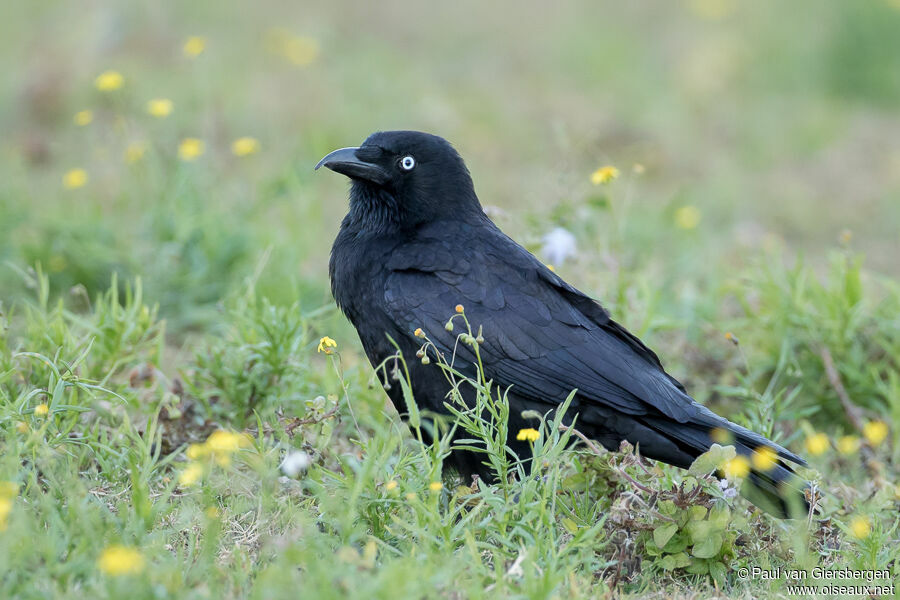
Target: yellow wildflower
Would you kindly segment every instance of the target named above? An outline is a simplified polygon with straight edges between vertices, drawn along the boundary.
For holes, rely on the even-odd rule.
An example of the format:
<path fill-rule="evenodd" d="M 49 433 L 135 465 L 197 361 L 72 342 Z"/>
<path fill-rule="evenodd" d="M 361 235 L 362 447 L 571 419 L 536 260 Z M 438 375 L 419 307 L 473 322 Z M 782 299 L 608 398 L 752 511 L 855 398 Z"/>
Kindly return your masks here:
<path fill-rule="evenodd" d="M 125 148 L 124 157 L 127 164 L 132 164 L 142 159 L 146 150 L 146 144 L 142 142 L 132 142 Z"/>
<path fill-rule="evenodd" d="M 229 466 L 231 463 L 231 455 L 240 449 L 249 446 L 251 442 L 249 437 L 246 434 L 223 430 L 219 430 L 212 433 L 202 445 L 194 444 L 189 447 L 186 453 L 187 457 L 192 460 L 208 456 L 211 456 L 219 466 Z"/>
<path fill-rule="evenodd" d="M 183 46 L 183 51 L 186 56 L 190 58 L 194 58 L 200 55 L 205 50 L 206 42 L 206 38 L 199 36 L 189 36 L 186 40 Z"/>
<path fill-rule="evenodd" d="M 46 417 L 49 413 L 49 406 L 45 403 L 41 403 L 35 407 L 34 411 L 34 415 L 38 417 Z"/>
<path fill-rule="evenodd" d="M 463 305 L 459 304 L 458 303 L 455 307 L 455 312 L 460 314 L 464 312 L 464 308 Z"/>
<path fill-rule="evenodd" d="M 95 86 L 99 91 L 108 92 L 120 89 L 124 83 L 124 77 L 118 72 L 113 70 L 109 70 L 99 74 L 95 80 Z"/>
<path fill-rule="evenodd" d="M 823 433 L 814 433 L 814 434 L 807 436 L 805 442 L 805 446 L 808 452 L 813 455 L 820 455 L 826 452 L 829 447 L 829 441 L 827 436 Z"/>
<path fill-rule="evenodd" d="M 260 148 L 259 141 L 251 137 L 240 137 L 233 142 L 231 146 L 232 153 L 236 156 L 242 157 L 254 154 L 258 152 Z"/>
<path fill-rule="evenodd" d="M 889 432 L 887 424 L 882 421 L 868 421 L 863 428 L 863 434 L 868 441 L 873 446 L 878 446 L 885 440 Z"/>
<path fill-rule="evenodd" d="M 205 511 L 206 516 L 211 519 L 216 519 L 220 517 L 220 512 L 217 506 L 212 505 L 208 507 Z"/>
<path fill-rule="evenodd" d="M 860 441 L 858 437 L 853 435 L 846 435 L 840 437 L 837 441 L 837 446 L 838 450 L 841 454 L 848 455 L 855 453 L 859 449 Z"/>
<path fill-rule="evenodd" d="M 397 488 L 398 484 L 398 482 L 397 481 L 392 479 L 385 483 L 385 490 L 388 491 L 392 491 Z"/>
<path fill-rule="evenodd" d="M 540 435 L 539 431 L 532 428 L 525 428 L 519 430 L 516 439 L 519 441 L 524 441 L 535 442 L 539 439 Z"/>
<path fill-rule="evenodd" d="M 679 229 L 690 230 L 696 228 L 700 223 L 702 215 L 698 208 L 692 205 L 686 205 L 676 210 L 674 218 L 675 224 Z"/>
<path fill-rule="evenodd" d="M 146 108 L 148 113 L 153 116 L 159 118 L 164 118 L 170 115 L 173 110 L 174 106 L 173 102 L 169 99 L 165 98 L 156 98 L 148 101 Z"/>
<path fill-rule="evenodd" d="M 711 430 L 710 435 L 711 439 L 715 442 L 721 445 L 730 445 L 733 441 L 733 436 L 731 432 L 724 428 L 720 427 L 716 427 Z"/>
<path fill-rule="evenodd" d="M 73 118 L 74 123 L 79 126 L 85 126 L 91 123 L 93 119 L 93 112 L 90 110 L 83 110 L 76 113 Z"/>
<path fill-rule="evenodd" d="M 293 36 L 286 40 L 282 50 L 285 57 L 291 62 L 298 66 L 306 66 L 315 61 L 319 53 L 319 44 L 315 39 L 304 36 Z"/>
<path fill-rule="evenodd" d="M 592 185 L 599 185 L 610 182 L 619 176 L 619 170 L 615 167 L 608 165 L 599 168 L 592 173 L 590 178 Z"/>
<path fill-rule="evenodd" d="M 857 516 L 851 521 L 850 526 L 851 533 L 858 539 L 864 539 L 871 533 L 871 525 L 868 518 L 864 516 Z"/>
<path fill-rule="evenodd" d="M 250 439 L 246 434 L 223 430 L 217 430 L 210 435 L 205 444 L 211 453 L 234 452 L 250 445 Z"/>
<path fill-rule="evenodd" d="M 178 149 L 178 154 L 182 161 L 192 161 L 201 156 L 205 151 L 205 145 L 202 140 L 195 138 L 185 138 L 180 142 Z"/>
<path fill-rule="evenodd" d="M 321 338 L 317 348 L 317 352 L 323 352 L 326 354 L 333 354 L 333 349 L 337 347 L 337 342 L 333 339 L 327 336 Z"/>
<path fill-rule="evenodd" d="M 24 434 L 28 433 L 29 432 L 29 428 L 28 424 L 23 421 L 18 421 L 16 424 L 16 429 L 19 433 Z"/>
<path fill-rule="evenodd" d="M 746 477 L 750 471 L 750 461 L 744 456 L 738 455 L 726 462 L 723 470 L 726 477 L 729 478 L 738 478 L 738 479 Z"/>
<path fill-rule="evenodd" d="M 434 481 L 436 482 L 431 482 L 429 485 L 429 490 L 433 492 L 437 492 L 443 489 L 443 484 L 439 481 Z"/>
<path fill-rule="evenodd" d="M 5 497 L 0 497 L 0 531 L 5 531 L 7 527 L 7 520 L 8 516 L 12 510 L 13 506 L 13 499 Z"/>
<path fill-rule="evenodd" d="M 197 463 L 189 463 L 179 475 L 179 484 L 183 486 L 189 486 L 193 485 L 203 477 L 203 466 Z"/>
<path fill-rule="evenodd" d="M 119 545 L 112 545 L 105 549 L 101 554 L 98 560 L 98 566 L 101 571 L 107 575 L 116 576 L 135 574 L 139 573 L 143 570 L 145 563 L 144 557 L 136 548 Z"/>
<path fill-rule="evenodd" d="M 406 500 L 410 502 L 416 500 L 417 496 L 415 492 L 410 492 L 405 495 Z"/>
<path fill-rule="evenodd" d="M 415 337 L 422 338 L 426 336 L 421 328 L 417 328 L 414 332 Z"/>
<path fill-rule="evenodd" d="M 208 455 L 209 453 L 209 448 L 204 444 L 195 444 L 197 443 L 189 445 L 187 449 L 185 455 L 190 460 L 197 460 Z"/>
<path fill-rule="evenodd" d="M 767 446 L 761 446 L 756 448 L 751 456 L 753 467 L 760 471 L 767 471 L 773 468 L 777 463 L 777 453 L 771 448 Z"/>
<path fill-rule="evenodd" d="M 18 494 L 19 485 L 15 482 L 11 481 L 0 481 L 0 498 L 15 498 Z"/>
<path fill-rule="evenodd" d="M 63 186 L 67 189 L 76 189 L 85 185 L 89 179 L 87 172 L 81 168 L 69 169 L 63 176 L 62 181 Z"/>

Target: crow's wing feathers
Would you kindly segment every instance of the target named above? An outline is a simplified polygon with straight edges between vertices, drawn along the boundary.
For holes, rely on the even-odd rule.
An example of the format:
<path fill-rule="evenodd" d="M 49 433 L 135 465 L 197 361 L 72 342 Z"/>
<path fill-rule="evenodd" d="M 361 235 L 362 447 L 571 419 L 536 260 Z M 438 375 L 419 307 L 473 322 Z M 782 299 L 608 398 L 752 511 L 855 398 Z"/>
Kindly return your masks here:
<path fill-rule="evenodd" d="M 460 320 L 452 333 L 444 328 L 456 305 L 461 303 L 473 328 L 483 327 L 482 357 L 487 377 L 502 387 L 513 385 L 518 393 L 541 402 L 557 403 L 576 387 L 582 399 L 600 403 L 632 415 L 661 414 L 683 423 L 697 415 L 700 408 L 676 381 L 666 374 L 655 354 L 611 318 L 599 304 L 567 284 L 505 235 L 494 228 L 472 242 L 477 248 L 468 248 L 468 258 L 455 256 L 447 232 L 396 248 L 386 266 L 390 272 L 385 285 L 386 311 L 409 336 L 419 326 L 448 357 L 456 346 L 458 356 L 466 362 L 474 358 L 470 349 L 455 341 L 463 326 Z"/>

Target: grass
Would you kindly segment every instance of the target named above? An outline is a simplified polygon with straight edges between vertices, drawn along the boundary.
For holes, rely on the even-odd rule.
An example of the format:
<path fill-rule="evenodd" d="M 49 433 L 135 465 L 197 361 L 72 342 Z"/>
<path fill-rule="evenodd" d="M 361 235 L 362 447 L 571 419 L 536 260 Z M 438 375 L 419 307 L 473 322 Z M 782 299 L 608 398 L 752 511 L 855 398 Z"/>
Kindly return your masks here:
<path fill-rule="evenodd" d="M 0 147 L 0 597 L 407 598 L 766 597 L 792 594 L 787 577 L 742 576 L 743 569 L 798 569 L 825 586 L 820 568 L 888 569 L 887 586 L 897 579 L 900 437 L 900 323 L 898 158 L 888 142 L 900 134 L 894 111 L 900 101 L 896 41 L 900 12 L 891 1 L 775 4 L 698 0 L 656 7 L 570 2 L 554 12 L 527 2 L 515 20 L 497 6 L 292 6 L 202 2 L 154 9 L 119 4 L 19 3 L 0 24 L 0 122 L 7 134 Z M 729 454 L 716 448 L 686 472 L 647 462 L 626 446 L 618 453 L 603 452 L 552 417 L 534 415 L 535 459 L 520 463 L 502 445 L 508 405 L 488 380 L 467 380 L 440 363 L 451 382 L 479 390 L 474 409 L 447 397 L 457 419 L 432 425 L 408 393 L 403 421 L 386 399 L 350 327 L 332 305 L 326 274 L 328 248 L 345 208 L 343 182 L 310 169 L 327 150 L 361 141 L 371 130 L 397 127 L 428 129 L 454 140 L 470 165 L 480 196 L 502 227 L 541 256 L 543 234 L 560 225 L 575 234 L 579 252 L 555 269 L 572 283 L 602 299 L 616 317 L 648 342 L 701 402 L 806 456 L 821 497 L 816 518 L 780 522 L 760 513 L 708 473 Z M 498 485 L 462 481 L 443 466 L 452 426 L 502 474 Z M 120 90 L 99 91 L 94 78 L 109 68 L 124 74 Z M 183 161 L 178 146 L 188 136 L 204 141 L 203 154 Z M 604 164 L 618 167 L 618 179 L 593 186 L 589 174 Z M 152 117 L 145 106 L 153 97 L 173 100 L 172 114 Z M 205 37 L 204 51 L 191 59 L 181 48 L 191 34 Z M 231 143 L 246 135 L 258 140 L 256 151 L 236 156 Z M 63 176 L 74 168 L 86 171 L 84 185 L 65 187 Z M 316 351 L 324 335 L 338 341 L 332 354 Z M 90 109 L 91 122 L 77 126 L 73 115 Z M 399 367 L 395 385 L 410 387 Z"/>

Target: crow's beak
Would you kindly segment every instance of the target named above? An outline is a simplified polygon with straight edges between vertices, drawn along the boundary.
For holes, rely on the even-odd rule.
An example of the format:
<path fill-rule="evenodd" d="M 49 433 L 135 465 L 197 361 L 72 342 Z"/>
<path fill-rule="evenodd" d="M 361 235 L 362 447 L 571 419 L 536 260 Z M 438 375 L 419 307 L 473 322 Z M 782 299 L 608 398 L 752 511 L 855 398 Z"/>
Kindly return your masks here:
<path fill-rule="evenodd" d="M 367 181 L 378 184 L 383 184 L 391 177 L 386 170 L 377 164 L 360 159 L 358 155 L 359 147 L 349 147 L 336 150 L 323 157 L 316 166 L 316 170 L 323 166 L 331 170 L 345 175 L 351 178 Z"/>

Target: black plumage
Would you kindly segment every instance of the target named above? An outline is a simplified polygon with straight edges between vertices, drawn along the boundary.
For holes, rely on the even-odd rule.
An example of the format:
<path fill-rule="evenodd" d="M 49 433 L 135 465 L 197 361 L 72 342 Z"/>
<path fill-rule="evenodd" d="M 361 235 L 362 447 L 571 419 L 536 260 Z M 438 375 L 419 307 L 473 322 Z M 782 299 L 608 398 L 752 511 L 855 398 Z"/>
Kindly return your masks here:
<path fill-rule="evenodd" d="M 577 415 L 579 429 L 609 449 L 617 449 L 623 439 L 638 447 L 642 455 L 684 468 L 712 445 L 711 432 L 717 429 L 728 431 L 738 452 L 748 457 L 762 446 L 776 451 L 779 460 L 771 469 L 751 471 L 754 501 L 777 513 L 786 511 L 784 483 L 795 478 L 789 463 L 805 464 L 801 458 L 760 435 L 720 417 L 693 400 L 682 385 L 666 372 L 656 354 L 618 323 L 598 303 L 567 283 L 504 233 L 484 214 L 463 160 L 448 142 L 436 136 L 418 132 L 398 131 L 372 134 L 360 148 L 347 148 L 330 153 L 319 164 L 351 177 L 350 206 L 331 251 L 330 274 L 335 301 L 357 329 L 368 358 L 375 367 L 397 352 L 393 339 L 409 363 L 413 393 L 420 406 L 446 414 L 447 380 L 438 369 L 413 359 L 422 342 L 413 333 L 421 327 L 439 350 L 449 356 L 456 349 L 455 367 L 474 376 L 474 352 L 464 344 L 456 345 L 458 332 L 444 329 L 457 304 L 462 304 L 469 322 L 483 327 L 482 359 L 486 377 L 503 389 L 509 388 L 511 448 L 522 457 L 529 452 L 528 445 L 513 438 L 518 429 L 529 426 L 520 413 L 530 409 L 544 413 L 558 406 L 574 388 L 578 390 L 568 415 Z M 459 450 L 450 457 L 462 473 L 493 477 L 482 456 Z M 387 392 L 400 412 L 406 409 L 399 385 Z"/>

